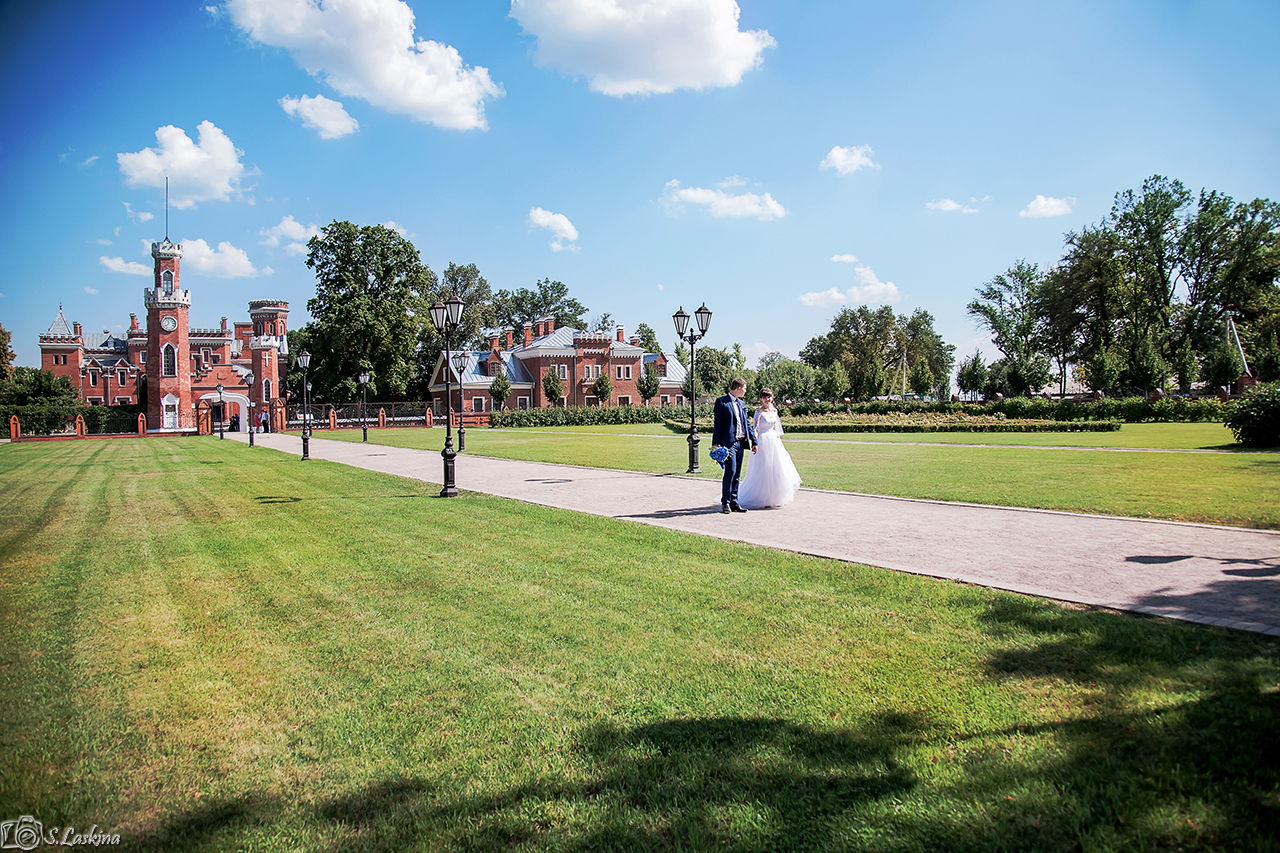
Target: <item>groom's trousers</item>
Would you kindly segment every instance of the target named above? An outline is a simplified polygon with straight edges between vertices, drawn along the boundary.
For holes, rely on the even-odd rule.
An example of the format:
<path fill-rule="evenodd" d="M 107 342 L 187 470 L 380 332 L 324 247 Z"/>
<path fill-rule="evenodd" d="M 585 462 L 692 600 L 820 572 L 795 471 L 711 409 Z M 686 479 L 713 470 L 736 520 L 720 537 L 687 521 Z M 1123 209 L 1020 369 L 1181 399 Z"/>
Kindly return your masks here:
<path fill-rule="evenodd" d="M 722 484 L 722 505 L 737 504 L 740 478 L 746 443 L 746 439 L 740 439 L 727 446 L 730 452 L 725 463 Z"/>

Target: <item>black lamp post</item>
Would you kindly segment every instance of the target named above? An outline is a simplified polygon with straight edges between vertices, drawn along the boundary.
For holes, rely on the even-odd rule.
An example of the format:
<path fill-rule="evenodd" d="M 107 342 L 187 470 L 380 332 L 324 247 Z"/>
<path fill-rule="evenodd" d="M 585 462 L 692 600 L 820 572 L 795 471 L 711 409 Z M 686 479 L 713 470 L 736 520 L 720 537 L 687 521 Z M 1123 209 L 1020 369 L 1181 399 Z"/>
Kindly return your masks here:
<path fill-rule="evenodd" d="M 218 383 L 217 388 L 220 408 L 219 413 L 219 422 L 220 440 L 225 440 L 225 411 L 223 399 L 223 385 Z"/>
<path fill-rule="evenodd" d="M 466 351 L 460 350 L 452 355 L 453 363 L 459 377 L 459 397 L 460 423 L 458 433 L 458 452 L 465 452 L 465 423 L 462 416 L 464 409 L 462 374 L 468 363 L 468 355 Z"/>
<path fill-rule="evenodd" d="M 681 308 L 672 316 L 679 339 L 689 342 L 690 348 L 689 386 L 690 396 L 690 432 L 687 440 L 689 445 L 689 467 L 686 473 L 700 473 L 698 451 L 700 439 L 697 432 L 695 416 L 696 398 L 696 361 L 695 348 L 696 342 L 704 337 L 708 329 L 712 313 L 704 304 L 693 313 L 698 331 L 688 327 L 690 316 Z"/>
<path fill-rule="evenodd" d="M 309 394 L 310 384 L 307 380 L 307 373 L 312 355 L 305 349 L 298 353 L 297 361 L 304 371 L 304 394 L 302 440 L 302 460 L 309 460 L 310 419 L 309 414 Z"/>
<path fill-rule="evenodd" d="M 367 386 L 371 377 L 369 371 L 365 370 L 360 373 L 358 377 L 362 389 L 361 423 L 363 436 L 362 441 L 367 443 L 367 422 L 366 418 L 367 402 Z"/>
<path fill-rule="evenodd" d="M 253 387 L 255 379 L 255 375 L 251 370 L 245 374 L 244 378 L 249 390 L 248 396 L 250 401 L 247 415 L 249 426 L 249 446 L 254 448 L 254 420 L 252 411 L 254 406 L 253 401 Z"/>
<path fill-rule="evenodd" d="M 455 461 L 456 453 L 453 449 L 451 423 L 451 382 L 449 369 L 451 358 L 451 340 L 453 333 L 460 328 L 462 315 L 466 305 L 455 296 L 451 296 L 447 302 L 436 301 L 430 308 L 430 315 L 435 327 L 444 334 L 446 346 L 444 364 L 446 383 L 446 440 L 442 455 L 444 468 L 443 473 L 444 484 L 440 493 L 440 497 L 456 497 L 458 493 L 455 482 Z"/>

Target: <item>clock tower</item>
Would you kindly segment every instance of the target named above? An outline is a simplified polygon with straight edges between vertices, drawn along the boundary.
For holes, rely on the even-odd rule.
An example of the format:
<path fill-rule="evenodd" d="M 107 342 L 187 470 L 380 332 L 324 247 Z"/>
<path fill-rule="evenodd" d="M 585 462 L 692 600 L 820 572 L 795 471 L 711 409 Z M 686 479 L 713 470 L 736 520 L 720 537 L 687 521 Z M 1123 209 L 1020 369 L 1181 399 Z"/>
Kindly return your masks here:
<path fill-rule="evenodd" d="M 182 254 L 182 245 L 171 243 L 166 236 L 164 241 L 152 244 L 151 253 L 154 260 L 154 285 L 144 290 L 144 300 L 147 310 L 146 376 L 147 380 L 147 423 L 149 429 L 174 430 L 190 430 L 196 427 L 192 396 L 188 314 L 191 302 L 190 291 L 179 288 L 179 265 Z"/>

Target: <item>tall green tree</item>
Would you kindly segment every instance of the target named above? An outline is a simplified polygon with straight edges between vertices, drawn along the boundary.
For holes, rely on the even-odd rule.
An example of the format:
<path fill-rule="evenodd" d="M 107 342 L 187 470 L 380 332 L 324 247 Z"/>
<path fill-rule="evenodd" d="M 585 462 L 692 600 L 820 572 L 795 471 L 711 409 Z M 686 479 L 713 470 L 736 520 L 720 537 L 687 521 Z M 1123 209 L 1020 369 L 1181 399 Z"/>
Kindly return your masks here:
<path fill-rule="evenodd" d="M 1050 371 L 1048 359 L 1043 355 L 1046 339 L 1044 319 L 1040 312 L 1037 298 L 1044 276 L 1037 266 L 1022 260 L 978 289 L 978 297 L 968 304 L 967 312 L 991 333 L 993 341 L 1005 356 L 1002 374 L 1015 394 L 1028 394 L 1044 386 L 1049 381 Z"/>
<path fill-rule="evenodd" d="M 557 372 L 554 368 L 549 368 L 544 373 L 542 379 L 542 384 L 545 397 L 547 401 L 553 406 L 557 404 L 563 395 L 563 384 Z"/>
<path fill-rule="evenodd" d="M 554 318 L 557 328 L 565 326 L 581 329 L 585 326 L 584 317 L 588 309 L 577 300 L 569 296 L 567 286 L 560 282 L 546 278 L 536 283 L 535 289 L 521 288 L 515 291 L 499 290 L 494 297 L 494 326 L 509 326 L 516 330 L 521 330 L 526 322 L 532 324 L 549 315 Z"/>
<path fill-rule="evenodd" d="M 963 360 L 960 364 L 957 376 L 957 384 L 962 392 L 972 397 L 982 391 L 987 381 L 988 369 L 984 363 L 980 351 L 976 350 L 970 358 Z"/>
<path fill-rule="evenodd" d="M 16 358 L 16 354 L 11 347 L 11 333 L 0 324 L 0 382 L 6 381 L 11 377 L 13 369 L 13 362 Z"/>
<path fill-rule="evenodd" d="M 505 401 L 509 396 L 512 390 L 511 384 L 505 370 L 499 369 L 498 376 L 494 377 L 490 385 L 490 395 L 497 403 L 499 409 L 505 408 Z"/>
<path fill-rule="evenodd" d="M 882 394 L 888 380 L 885 361 L 892 357 L 898 322 L 890 306 L 882 306 L 874 311 L 865 305 L 855 308 L 845 307 L 834 318 L 824 344 L 825 356 L 841 366 L 847 376 L 846 387 L 851 396 L 857 399 L 865 399 Z"/>
<path fill-rule="evenodd" d="M 592 393 L 597 399 L 600 405 L 609 405 L 612 398 L 612 385 L 608 372 L 602 371 L 594 380 L 592 384 Z"/>
<path fill-rule="evenodd" d="M 760 359 L 756 370 L 754 386 L 750 392 L 758 395 L 760 390 L 767 387 L 773 391 L 775 399 L 781 401 L 788 400 L 813 399 L 816 389 L 816 373 L 812 367 L 802 361 L 787 358 L 776 352 L 770 352 Z"/>
<path fill-rule="evenodd" d="M 1154 330 L 1165 332 L 1173 304 L 1180 265 L 1180 247 L 1181 215 L 1191 200 L 1191 194 L 1181 182 L 1157 174 L 1144 181 L 1140 191 L 1127 190 L 1117 194 L 1113 202 L 1111 219 L 1125 262 L 1125 270 L 1132 281 L 1131 304 L 1134 323 L 1130 338 L 1136 342 L 1137 338 Z"/>
<path fill-rule="evenodd" d="M 644 405 L 648 405 L 649 401 L 659 394 L 661 380 L 653 363 L 645 364 L 643 373 L 637 382 L 637 391 Z"/>
<path fill-rule="evenodd" d="M 436 283 L 426 293 L 427 308 L 436 301 L 446 302 L 452 295 L 458 297 L 466 306 L 460 319 L 460 328 L 450 342 L 454 349 L 482 350 L 489 346 L 484 332 L 498 327 L 493 293 L 489 284 L 474 263 L 465 265 L 450 262 Z M 419 399 L 427 396 L 431 378 L 445 343 L 443 335 L 429 319 L 420 325 L 418 346 L 414 358 L 414 376 L 411 386 L 411 394 Z"/>
<path fill-rule="evenodd" d="M 640 323 L 637 327 L 636 333 L 640 339 L 640 345 L 646 353 L 658 353 L 662 351 L 656 333 L 648 324 Z"/>
<path fill-rule="evenodd" d="M 733 357 L 726 349 L 703 346 L 698 348 L 696 358 L 696 370 L 698 381 L 698 389 L 701 394 L 712 396 L 720 396 L 727 392 L 729 383 L 735 374 L 733 368 Z"/>
<path fill-rule="evenodd" d="M 427 296 L 436 288 L 435 274 L 423 263 L 411 241 L 382 225 L 358 226 L 346 221 L 334 221 L 308 242 L 307 266 L 317 275 L 316 294 L 306 305 L 313 320 L 307 326 L 312 346 L 313 399 L 349 403 L 360 395 L 357 374 L 368 367 L 375 376 L 371 393 L 381 397 L 404 397 L 415 374 L 415 360 L 428 305 Z"/>

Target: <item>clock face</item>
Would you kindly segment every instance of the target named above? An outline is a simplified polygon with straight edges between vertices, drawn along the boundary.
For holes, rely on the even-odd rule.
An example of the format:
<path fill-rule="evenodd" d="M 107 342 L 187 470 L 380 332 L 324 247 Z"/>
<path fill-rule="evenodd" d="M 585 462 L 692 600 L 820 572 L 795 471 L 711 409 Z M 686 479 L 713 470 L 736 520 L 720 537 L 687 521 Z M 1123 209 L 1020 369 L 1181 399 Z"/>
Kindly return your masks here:
<path fill-rule="evenodd" d="M 177 322 L 175 318 L 171 316 L 167 316 L 162 319 L 160 324 L 162 329 L 167 332 L 171 332 L 175 330 L 177 325 Z"/>

